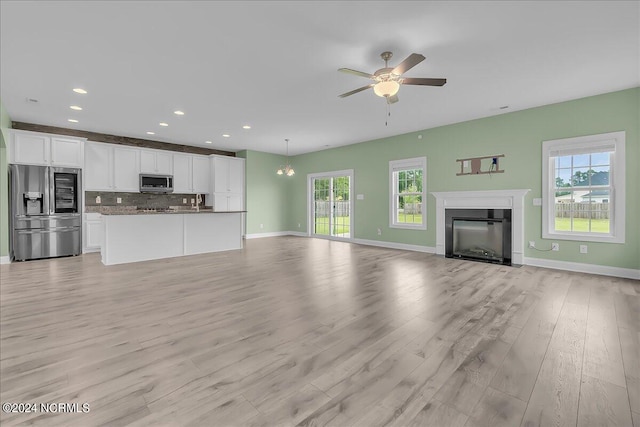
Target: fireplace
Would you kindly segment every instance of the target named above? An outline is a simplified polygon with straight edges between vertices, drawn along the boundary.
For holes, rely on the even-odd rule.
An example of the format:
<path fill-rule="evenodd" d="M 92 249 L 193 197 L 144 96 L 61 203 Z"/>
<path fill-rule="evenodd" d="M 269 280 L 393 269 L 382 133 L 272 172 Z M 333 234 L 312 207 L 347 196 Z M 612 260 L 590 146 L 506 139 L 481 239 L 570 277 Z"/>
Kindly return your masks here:
<path fill-rule="evenodd" d="M 506 189 L 504 190 L 489 190 L 434 192 L 430 193 L 436 198 L 436 225 L 435 229 L 436 245 L 436 254 L 445 255 L 446 230 L 445 211 L 452 209 L 505 209 L 511 211 L 511 264 L 516 265 L 523 264 L 524 258 L 524 203 L 525 195 L 531 190 L 527 189 Z"/>
<path fill-rule="evenodd" d="M 478 261 L 495 263 L 507 265 L 511 265 L 512 240 L 511 209 L 445 209 L 445 256 L 451 258 L 460 258 Z"/>

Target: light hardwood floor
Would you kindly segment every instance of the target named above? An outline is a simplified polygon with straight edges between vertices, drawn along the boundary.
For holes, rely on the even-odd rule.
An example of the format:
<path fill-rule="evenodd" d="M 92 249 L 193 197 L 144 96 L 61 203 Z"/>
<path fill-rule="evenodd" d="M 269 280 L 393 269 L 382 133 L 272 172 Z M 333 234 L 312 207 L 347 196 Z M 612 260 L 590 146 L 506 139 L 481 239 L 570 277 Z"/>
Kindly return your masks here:
<path fill-rule="evenodd" d="M 89 413 L 1 413 L 1 425 L 266 426 L 294 425 L 377 426 L 629 426 L 640 421 L 640 283 L 636 281 L 529 267 L 518 268 L 448 259 L 432 255 L 306 238 L 284 237 L 249 240 L 244 250 L 106 267 L 101 264 L 97 254 L 0 266 L 0 395 L 2 402 L 49 403 L 90 403 Z"/>

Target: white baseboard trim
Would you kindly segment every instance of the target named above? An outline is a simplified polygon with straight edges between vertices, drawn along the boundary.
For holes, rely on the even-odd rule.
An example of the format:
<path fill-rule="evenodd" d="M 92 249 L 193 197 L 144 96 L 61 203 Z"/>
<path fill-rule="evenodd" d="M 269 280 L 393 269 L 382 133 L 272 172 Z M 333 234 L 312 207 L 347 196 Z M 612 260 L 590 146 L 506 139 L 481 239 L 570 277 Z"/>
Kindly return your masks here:
<path fill-rule="evenodd" d="M 293 232 L 286 231 L 282 231 L 280 232 L 269 232 L 261 233 L 247 234 L 245 235 L 245 239 L 265 238 L 266 237 L 275 237 L 291 235 L 292 233 Z"/>
<path fill-rule="evenodd" d="M 563 270 L 610 276 L 631 279 L 640 280 L 640 270 L 589 264 L 583 263 L 570 262 L 551 260 L 541 259 L 537 258 L 525 257 L 524 260 L 525 265 Z"/>
<path fill-rule="evenodd" d="M 83 254 L 90 253 L 94 253 L 99 252 L 97 253 L 101 252 L 101 249 L 99 248 L 84 248 L 83 250 Z"/>
<path fill-rule="evenodd" d="M 10 257 L 8 256 L 0 256 L 0 265 L 3 264 L 10 264 L 11 262 Z"/>
<path fill-rule="evenodd" d="M 432 247 L 399 243 L 392 242 L 371 240 L 365 239 L 355 239 L 351 242 L 358 244 L 388 248 L 393 249 L 397 249 L 413 251 L 427 253 L 436 254 L 436 248 Z"/>

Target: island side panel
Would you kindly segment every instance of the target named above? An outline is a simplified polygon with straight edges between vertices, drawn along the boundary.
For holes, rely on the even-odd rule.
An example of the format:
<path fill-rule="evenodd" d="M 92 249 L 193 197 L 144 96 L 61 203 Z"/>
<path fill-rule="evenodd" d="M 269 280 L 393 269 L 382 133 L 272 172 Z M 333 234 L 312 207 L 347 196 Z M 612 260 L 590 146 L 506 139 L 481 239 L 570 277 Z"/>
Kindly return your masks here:
<path fill-rule="evenodd" d="M 210 214 L 201 214 L 185 215 L 185 255 L 199 254 L 204 253 L 238 249 L 242 248 L 242 213 L 212 213 Z"/>
<path fill-rule="evenodd" d="M 181 256 L 184 254 L 184 243 L 183 228 L 184 215 L 160 215 L 103 215 L 104 227 L 104 243 L 102 247 L 102 260 L 104 265 L 110 265 Z"/>

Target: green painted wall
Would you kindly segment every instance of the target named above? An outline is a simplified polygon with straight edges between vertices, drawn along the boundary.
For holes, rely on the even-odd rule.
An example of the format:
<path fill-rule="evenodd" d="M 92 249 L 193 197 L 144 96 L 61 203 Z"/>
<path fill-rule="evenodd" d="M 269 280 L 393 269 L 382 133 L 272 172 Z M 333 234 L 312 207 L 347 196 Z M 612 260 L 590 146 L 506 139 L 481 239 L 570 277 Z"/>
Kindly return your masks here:
<path fill-rule="evenodd" d="M 286 161 L 283 156 L 255 151 L 244 151 L 239 153 L 237 157 L 244 157 L 246 161 L 246 234 L 268 233 L 288 231 L 287 222 L 287 212 L 289 208 L 289 202 L 286 177 L 277 175 L 275 170 Z"/>
<path fill-rule="evenodd" d="M 0 256 L 8 256 L 9 252 L 8 217 L 9 217 L 8 196 L 8 163 L 7 148 L 8 141 L 5 142 L 3 131 L 11 127 L 11 120 L 0 99 Z"/>
<path fill-rule="evenodd" d="M 302 224 L 302 231 L 306 231 L 307 203 L 306 174 L 347 169 L 355 169 L 355 194 L 364 194 L 364 200 L 355 200 L 355 238 L 435 247 L 435 198 L 429 194 L 427 201 L 427 231 L 403 230 L 389 228 L 388 164 L 390 160 L 422 156 L 427 156 L 427 191 L 487 190 L 494 189 L 531 189 L 525 200 L 525 241 L 534 240 L 538 248 L 550 247 L 551 241 L 541 238 L 541 207 L 532 205 L 532 199 L 541 197 L 541 142 L 546 140 L 626 130 L 626 244 L 609 244 L 588 242 L 589 254 L 579 254 L 579 241 L 560 241 L 560 252 L 541 252 L 526 248 L 525 257 L 541 258 L 636 269 L 640 268 L 640 198 L 638 189 L 640 156 L 640 87 L 627 90 L 480 119 L 293 157 L 291 161 L 296 170 L 296 176 L 288 179 L 286 191 L 290 193 L 286 229 L 299 232 L 298 223 Z M 456 158 L 505 154 L 499 165 L 506 171 L 503 175 L 456 176 L 459 167 Z M 376 235 L 379 227 L 383 235 Z"/>

